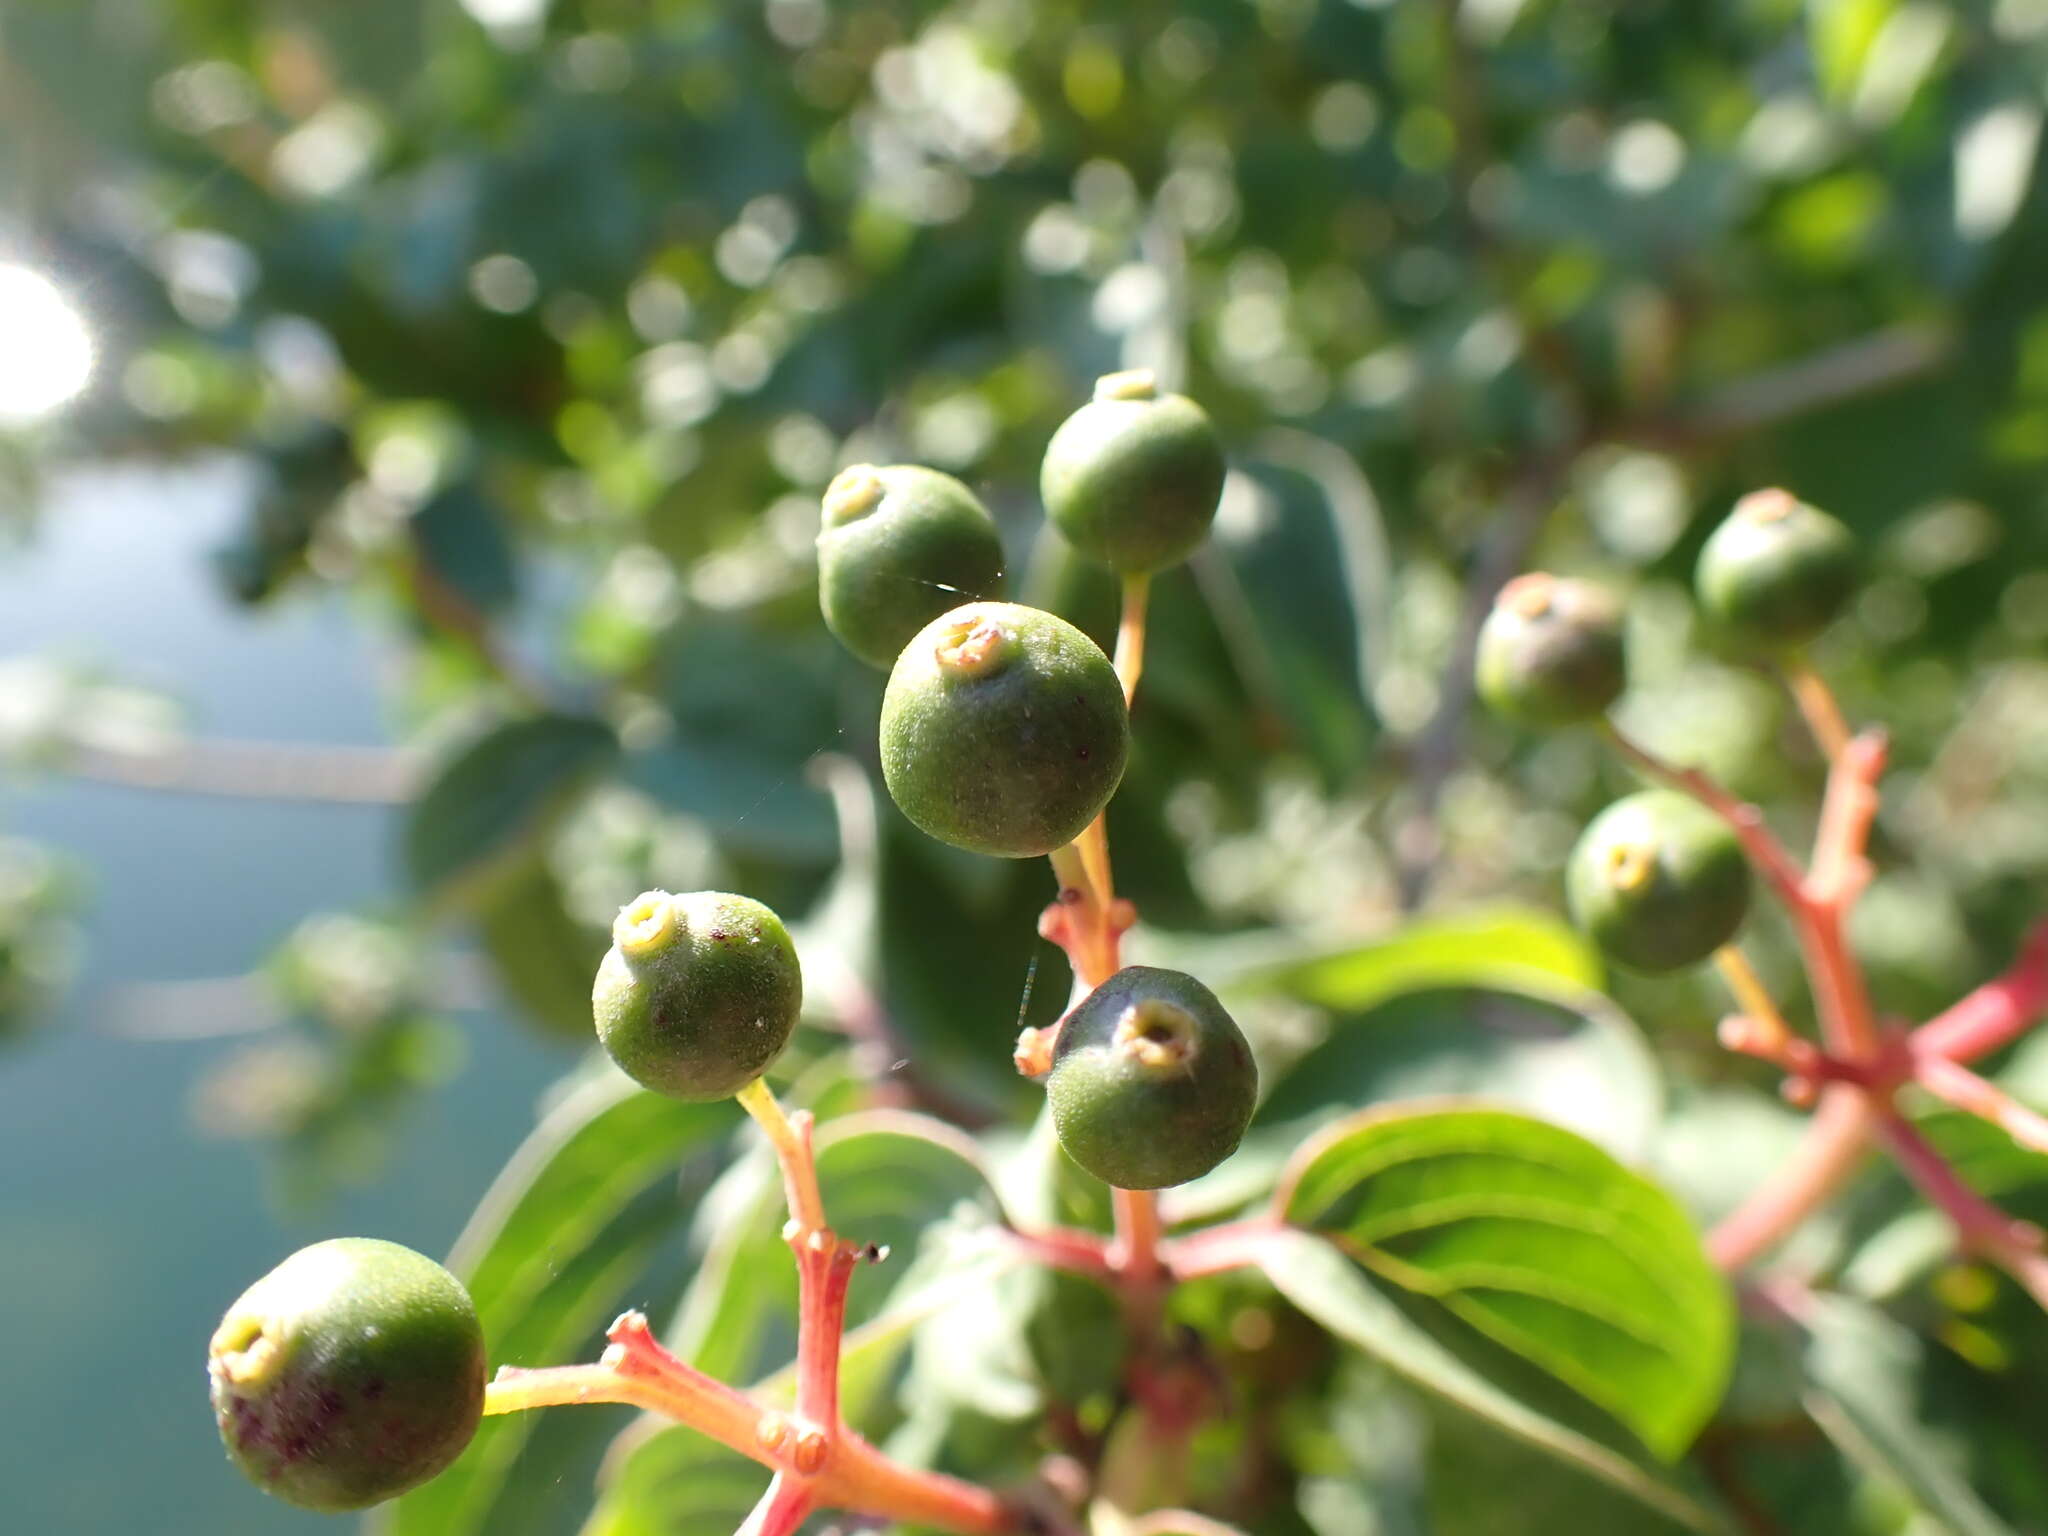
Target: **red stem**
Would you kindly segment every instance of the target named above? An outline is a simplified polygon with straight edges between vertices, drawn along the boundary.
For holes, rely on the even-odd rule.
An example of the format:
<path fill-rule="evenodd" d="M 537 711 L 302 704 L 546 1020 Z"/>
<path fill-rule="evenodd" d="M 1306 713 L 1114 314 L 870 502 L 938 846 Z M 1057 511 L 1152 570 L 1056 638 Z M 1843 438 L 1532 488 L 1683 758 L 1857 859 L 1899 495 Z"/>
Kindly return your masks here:
<path fill-rule="evenodd" d="M 1923 1058 L 1918 1062 L 1915 1077 L 1923 1088 L 1953 1106 L 1995 1124 L 2025 1148 L 2048 1154 L 2048 1119 L 2020 1103 L 1992 1083 L 1959 1064 L 1940 1058 Z"/>
<path fill-rule="evenodd" d="M 778 1472 L 736 1536 L 794 1536 L 815 1506 L 814 1498 L 805 1482 L 790 1480 Z"/>
<path fill-rule="evenodd" d="M 1272 1217 L 1261 1217 L 1211 1227 L 1167 1243 L 1162 1250 L 1162 1259 L 1175 1280 L 1188 1280 L 1244 1268 L 1257 1267 L 1262 1263 L 1268 1237 L 1286 1228 L 1284 1222 Z"/>
<path fill-rule="evenodd" d="M 1766 825 L 1759 807 L 1739 800 L 1702 771 L 1671 764 L 1635 743 L 1610 723 L 1605 725 L 1606 736 L 1618 752 L 1641 772 L 1688 795 L 1719 815 L 1734 831 L 1754 865 L 1788 906 L 1797 908 L 1804 903 L 1804 875 L 1796 861 Z"/>
<path fill-rule="evenodd" d="M 1795 1073 L 1787 1082 L 1800 1094 L 1828 1082 L 1805 1137 L 1790 1160 L 1708 1235 L 1708 1253 L 1723 1270 L 1737 1271 L 1771 1250 L 1838 1192 L 1860 1167 L 1874 1131 L 1882 1136 L 1908 1175 L 1955 1222 L 1964 1245 L 1995 1260 L 2048 1309 L 2048 1264 L 2039 1230 L 2012 1219 L 1975 1193 L 1898 1112 L 1891 1099 L 1899 1083 L 1916 1077 L 1929 1091 L 1999 1125 L 2024 1145 L 2048 1151 L 2048 1122 L 1957 1063 L 2010 1041 L 2048 1006 L 2048 924 L 2036 929 L 2011 972 L 1973 993 L 1904 1042 L 1879 1030 L 1861 968 L 1845 937 L 1847 915 L 1871 876 L 1866 852 L 1888 748 L 1881 731 L 1843 739 L 1830 696 L 1817 676 L 1804 674 L 1802 703 L 1826 706 L 1815 728 L 1830 748 L 1831 768 L 1810 870 L 1805 874 L 1765 828 L 1756 807 L 1739 802 L 1702 773 L 1667 764 L 1608 725 L 1607 734 L 1623 756 L 1645 772 L 1690 794 L 1726 820 L 1783 902 L 1796 928 L 1826 1047 L 1823 1051 L 1739 1019 L 1723 1031 L 1731 1046 L 1775 1059 Z"/>
<path fill-rule="evenodd" d="M 1164 1273 L 1158 1253 L 1162 1230 L 1157 1194 L 1152 1191 L 1133 1191 L 1112 1186 L 1111 1192 L 1116 1221 L 1116 1236 L 1108 1250 L 1109 1264 L 1134 1284 L 1155 1285 Z"/>
<path fill-rule="evenodd" d="M 1010 1241 L 1028 1256 L 1047 1267 L 1108 1281 L 1116 1278 L 1118 1271 L 1111 1261 L 1107 1243 L 1099 1234 L 1065 1228 L 1036 1228 L 1029 1230 L 1011 1230 L 1008 1235 Z"/>
<path fill-rule="evenodd" d="M 1868 1154 L 1876 1113 L 1869 1095 L 1857 1087 L 1840 1085 L 1824 1090 L 1804 1136 L 1787 1161 L 1741 1205 L 1712 1229 L 1707 1239 L 1707 1252 L 1718 1267 L 1731 1273 L 1743 1269 L 1772 1250 L 1845 1185 L 1862 1166 Z"/>
<path fill-rule="evenodd" d="M 653 1336 L 645 1314 L 632 1310 L 618 1317 L 606 1334 L 611 1346 L 599 1363 L 621 1377 L 649 1382 L 671 1400 L 671 1411 L 711 1437 L 752 1454 L 762 1410 L 753 1401 L 737 1389 L 694 1368 L 668 1350 Z"/>
<path fill-rule="evenodd" d="M 1927 1140 L 1897 1112 L 1888 1110 L 1880 1119 L 1880 1130 L 1904 1171 L 1955 1225 L 1961 1246 L 2003 1267 L 2041 1306 L 2048 1309 L 2048 1255 L 2043 1254 L 2041 1229 L 2012 1218 L 1969 1188 Z"/>
<path fill-rule="evenodd" d="M 929 1525 L 969 1536 L 1013 1536 L 1030 1528 L 1018 1510 L 985 1488 L 940 1473 L 915 1471 L 893 1461 L 856 1433 L 846 1432 L 831 1440 L 824 1468 L 811 1484 L 821 1506 L 878 1512 L 909 1526 Z"/>
<path fill-rule="evenodd" d="M 1915 1053 L 1964 1062 L 1973 1061 L 2010 1043 L 2048 1011 L 2048 920 L 2032 928 L 2017 959 L 2006 973 L 1978 988 L 1914 1032 L 1912 1042 Z"/>
<path fill-rule="evenodd" d="M 796 1410 L 810 1430 L 830 1433 L 841 1428 L 839 1405 L 839 1362 L 850 1279 L 863 1251 L 826 1230 L 791 1232 L 789 1240 L 797 1258 L 800 1288 Z"/>

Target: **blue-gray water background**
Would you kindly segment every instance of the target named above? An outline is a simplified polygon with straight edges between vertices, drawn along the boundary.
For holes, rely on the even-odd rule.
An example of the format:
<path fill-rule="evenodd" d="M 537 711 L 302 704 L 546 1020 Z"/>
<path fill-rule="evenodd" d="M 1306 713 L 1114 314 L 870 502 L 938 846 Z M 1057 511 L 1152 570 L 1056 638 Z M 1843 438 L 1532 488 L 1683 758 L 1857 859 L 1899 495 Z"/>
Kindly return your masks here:
<path fill-rule="evenodd" d="M 195 1083 L 245 1039 L 136 1039 L 130 988 L 150 983 L 233 976 L 254 967 L 309 914 L 374 902 L 392 889 L 392 816 L 387 808 L 201 797 L 60 780 L 8 786 L 0 830 L 55 845 L 90 872 L 83 966 L 59 1018 L 0 1057 L 0 1358 L 16 1390 L 0 1394 L 0 1435 L 7 1486 L 0 1531 L 50 1534 L 148 1531 L 158 1536 L 335 1531 L 335 1521 L 299 1515 L 254 1493 L 223 1461 L 206 1403 L 203 1350 L 214 1323 L 239 1290 L 293 1247 L 337 1232 L 379 1235 L 443 1254 L 498 1165 L 531 1125 L 533 1102 L 565 1058 L 499 1018 L 461 1014 L 468 1065 L 405 1121 L 383 1177 L 312 1213 L 274 1210 L 257 1148 L 199 1135 L 189 1105 Z M 59 481 L 27 546 L 0 557 L 0 657 L 47 654 L 103 663 L 186 703 L 194 734 L 316 743 L 383 743 L 374 643 L 332 598 L 291 601 L 257 615 L 236 609 L 217 594 L 206 554 L 237 515 L 238 476 L 218 467 L 172 472 L 85 472 Z"/>

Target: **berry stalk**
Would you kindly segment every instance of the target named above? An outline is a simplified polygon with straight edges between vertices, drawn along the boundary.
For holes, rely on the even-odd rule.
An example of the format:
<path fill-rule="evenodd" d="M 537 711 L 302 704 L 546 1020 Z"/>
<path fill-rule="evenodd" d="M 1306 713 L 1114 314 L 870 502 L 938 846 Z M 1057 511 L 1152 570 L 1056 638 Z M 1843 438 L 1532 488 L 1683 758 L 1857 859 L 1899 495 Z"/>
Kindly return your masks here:
<path fill-rule="evenodd" d="M 1133 704 L 1143 668 L 1147 628 L 1147 614 L 1151 577 L 1149 572 L 1127 573 L 1122 580 L 1122 606 L 1114 656 L 1114 666 L 1122 682 L 1127 707 Z"/>
<path fill-rule="evenodd" d="M 628 1311 L 616 1320 L 606 1334 L 610 1344 L 597 1363 L 538 1368 L 502 1367 L 486 1389 L 483 1411 L 486 1417 L 544 1407 L 619 1402 L 669 1417 L 748 1457 L 767 1460 L 759 1435 L 764 1410 L 743 1392 L 695 1369 L 663 1347 L 654 1337 L 644 1314 Z"/>
<path fill-rule="evenodd" d="M 1838 761 L 1850 745 L 1851 734 L 1842 711 L 1824 679 L 1802 656 L 1792 655 L 1780 664 L 1791 695 L 1817 742 L 1830 762 Z"/>

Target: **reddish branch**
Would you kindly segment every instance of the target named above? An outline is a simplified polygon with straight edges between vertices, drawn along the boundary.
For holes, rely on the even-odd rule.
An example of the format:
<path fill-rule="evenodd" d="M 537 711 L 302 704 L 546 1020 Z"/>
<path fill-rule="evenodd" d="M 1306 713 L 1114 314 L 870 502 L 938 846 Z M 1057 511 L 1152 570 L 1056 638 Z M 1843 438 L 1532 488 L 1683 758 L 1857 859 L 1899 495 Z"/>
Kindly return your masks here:
<path fill-rule="evenodd" d="M 1797 935 L 1821 1027 L 1819 1043 L 1793 1036 L 1738 955 L 1724 961 L 1723 971 L 1747 1012 L 1723 1022 L 1720 1038 L 1727 1047 L 1771 1061 L 1785 1070 L 1787 1099 L 1819 1106 L 1792 1159 L 1709 1235 L 1708 1252 L 1723 1269 L 1739 1270 L 1766 1254 L 1836 1194 L 1860 1168 L 1874 1140 L 1882 1140 L 1914 1183 L 1955 1225 L 1961 1245 L 1996 1262 L 2048 1308 L 2048 1266 L 2039 1231 L 2009 1218 L 1973 1191 L 1897 1110 L 1894 1097 L 1909 1082 L 2002 1128 L 2024 1145 L 2048 1152 L 2048 1121 L 1961 1064 L 2010 1042 L 2048 1010 L 2048 923 L 2036 928 L 2014 968 L 1908 1035 L 1879 1027 L 1862 969 L 1846 940 L 1846 921 L 1871 875 L 1866 849 L 1879 802 L 1887 746 L 1881 732 L 1849 736 L 1826 684 L 1802 664 L 1791 677 L 1801 708 L 1830 759 L 1829 779 L 1810 866 L 1804 870 L 1765 825 L 1761 813 L 1695 769 L 1670 765 L 1609 726 L 1608 739 L 1639 770 L 1690 795 L 1726 821 L 1788 914 Z"/>
<path fill-rule="evenodd" d="M 778 1154 L 791 1216 L 784 1234 L 796 1257 L 800 1290 L 795 1411 L 784 1413 L 698 1371 L 661 1346 L 640 1314 L 628 1313 L 613 1324 L 610 1347 L 597 1364 L 502 1372 L 486 1393 L 487 1414 L 566 1403 L 621 1402 L 664 1414 L 771 1468 L 775 1477 L 738 1536 L 792 1536 L 815 1509 L 843 1509 L 972 1536 L 1014 1536 L 1027 1528 L 1025 1515 L 989 1490 L 942 1475 L 914 1470 L 892 1461 L 845 1424 L 838 1396 L 848 1287 L 858 1263 L 883 1257 L 878 1249 L 839 1238 L 823 1221 L 808 1114 L 786 1115 L 758 1082 L 738 1096 L 760 1123 Z"/>
<path fill-rule="evenodd" d="M 2032 929 L 2015 964 L 2003 975 L 1980 987 L 1916 1030 L 1912 1038 L 1916 1052 L 1962 1062 L 1974 1061 L 2012 1042 L 2048 1012 L 2048 920 Z"/>

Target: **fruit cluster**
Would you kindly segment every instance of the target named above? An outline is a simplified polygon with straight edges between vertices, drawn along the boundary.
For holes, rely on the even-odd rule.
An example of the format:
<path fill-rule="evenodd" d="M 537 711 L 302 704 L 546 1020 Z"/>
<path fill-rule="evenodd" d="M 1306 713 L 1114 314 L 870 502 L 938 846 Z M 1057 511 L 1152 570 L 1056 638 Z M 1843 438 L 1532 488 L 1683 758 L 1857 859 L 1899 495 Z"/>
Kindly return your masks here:
<path fill-rule="evenodd" d="M 1571 853 L 1566 872 L 1567 901 L 1574 919 L 1611 961 L 1633 971 L 1661 975 L 1698 964 L 1731 943 L 1747 915 L 1751 893 L 1748 861 L 1731 827 L 1692 798 L 1667 790 L 1649 790 L 1616 801 L 1591 822 Z M 1789 662 L 1837 616 L 1856 588 L 1857 554 L 1853 537 L 1838 520 L 1777 488 L 1745 496 L 1704 544 L 1694 577 L 1699 608 L 1719 640 L 1740 653 Z M 1497 714 L 1525 724 L 1550 727 L 1600 721 L 1627 687 L 1622 603 L 1607 590 L 1588 582 L 1532 572 L 1505 585 L 1478 636 L 1474 673 L 1477 692 Z"/>
<path fill-rule="evenodd" d="M 881 709 L 879 741 L 883 775 L 892 800 L 921 831 L 964 850 L 1003 857 L 1056 856 L 1094 828 L 1121 781 L 1132 749 L 1127 697 L 1135 681 L 1079 629 L 1054 614 L 1012 603 L 976 600 L 935 613 L 934 593 L 989 595 L 993 521 L 965 487 L 930 470 L 903 466 L 846 470 L 827 491 L 819 540 L 821 607 L 852 654 L 875 663 L 880 641 L 898 641 Z M 1200 1177 L 1237 1147 L 1256 1101 L 1257 1072 L 1241 1032 L 1212 994 L 1189 975 L 1134 966 L 1105 977 L 1080 976 L 1082 996 L 1060 1027 L 1049 1059 L 1048 1098 L 1061 1146 L 1084 1169 L 1121 1189 L 1150 1190 Z M 1137 584 L 1189 556 L 1208 534 L 1226 478 L 1222 445 L 1205 412 L 1182 395 L 1160 393 L 1149 372 L 1109 374 L 1049 441 L 1041 470 L 1041 493 L 1051 525 L 1077 549 Z M 942 517 L 956 536 L 937 536 Z M 842 615 L 862 614 L 857 632 Z"/>
<path fill-rule="evenodd" d="M 825 492 L 818 546 L 820 605 L 827 626 L 857 659 L 890 671 L 878 722 L 881 768 L 891 798 L 922 831 L 964 850 L 1010 858 L 1052 855 L 1064 888 L 1050 913 L 1081 899 L 1062 860 L 1095 831 L 1132 752 L 1128 700 L 1135 683 L 1079 628 L 1050 613 L 1000 600 L 1005 565 L 996 522 L 966 485 L 926 467 L 858 465 L 839 473 Z M 290 1256 L 235 1303 L 215 1335 L 209 1360 L 215 1416 L 231 1457 L 260 1487 L 309 1509 L 352 1510 L 392 1498 L 440 1472 L 471 1440 L 484 1407 L 484 1349 L 473 1306 L 457 1279 L 427 1258 L 387 1242 L 341 1238 Z M 1077 963 L 1077 998 L 1044 1056 L 1049 1111 L 1061 1146 L 1080 1167 L 1124 1191 L 1150 1191 L 1201 1177 L 1234 1152 L 1254 1111 L 1259 1077 L 1246 1038 L 1212 991 L 1180 971 Z M 647 1090 L 690 1102 L 735 1097 L 773 1128 L 759 1079 L 787 1047 L 801 1012 L 804 983 L 795 945 L 775 912 L 741 894 L 649 892 L 622 908 L 592 989 L 595 1035 L 616 1066 Z M 1224 485 L 1224 453 L 1205 412 L 1139 372 L 1110 375 L 1050 441 L 1041 480 L 1048 518 L 1079 550 L 1110 565 L 1141 598 L 1145 577 L 1188 556 L 1206 535 Z M 1106 890 L 1092 904 L 1107 925 Z"/>

